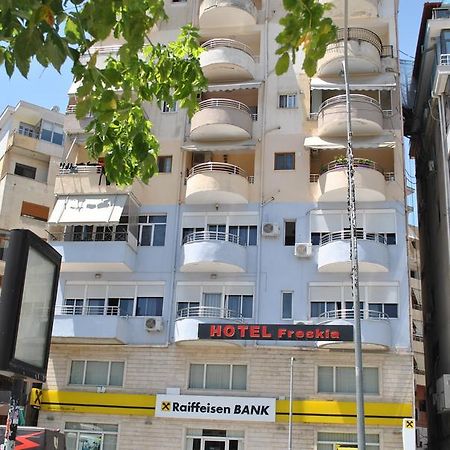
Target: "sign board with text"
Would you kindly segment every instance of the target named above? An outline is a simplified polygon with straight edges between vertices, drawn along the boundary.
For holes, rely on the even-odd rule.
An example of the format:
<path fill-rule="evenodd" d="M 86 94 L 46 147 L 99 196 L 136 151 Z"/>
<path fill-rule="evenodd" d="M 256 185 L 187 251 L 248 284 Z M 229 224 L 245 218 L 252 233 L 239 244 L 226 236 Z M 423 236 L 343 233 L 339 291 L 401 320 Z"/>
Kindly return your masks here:
<path fill-rule="evenodd" d="M 276 402 L 276 398 L 230 397 L 177 395 L 157 394 L 156 399 L 155 416 L 163 418 L 176 418 L 189 419 L 224 420 L 252 421 L 259 422 L 275 422 Z"/>
<path fill-rule="evenodd" d="M 198 339 L 214 339 L 219 340 L 223 339 L 238 340 L 260 340 L 297 341 L 349 341 L 353 341 L 353 325 L 307 325 L 299 324 L 295 325 L 275 324 L 225 324 L 199 324 L 198 329 Z"/>
<path fill-rule="evenodd" d="M 416 450 L 416 438 L 415 419 L 411 418 L 404 418 L 403 421 L 402 433 L 403 445 L 403 450 Z"/>

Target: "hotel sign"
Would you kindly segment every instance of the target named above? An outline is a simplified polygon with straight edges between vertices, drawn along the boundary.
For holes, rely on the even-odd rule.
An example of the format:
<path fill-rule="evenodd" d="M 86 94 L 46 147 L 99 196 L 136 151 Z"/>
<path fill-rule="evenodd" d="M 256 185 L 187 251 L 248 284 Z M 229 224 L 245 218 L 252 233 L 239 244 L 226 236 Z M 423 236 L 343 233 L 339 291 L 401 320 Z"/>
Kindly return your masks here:
<path fill-rule="evenodd" d="M 224 339 L 237 340 L 261 340 L 294 341 L 349 341 L 353 341 L 353 325 L 306 325 L 300 324 L 296 325 L 274 324 L 225 324 L 199 324 L 198 329 L 198 339 L 213 339 L 220 340 Z"/>
<path fill-rule="evenodd" d="M 230 397 L 202 396 L 176 395 L 157 394 L 156 401 L 155 416 L 163 418 L 197 419 L 218 420 L 232 420 L 262 422 L 275 422 L 276 398 Z"/>

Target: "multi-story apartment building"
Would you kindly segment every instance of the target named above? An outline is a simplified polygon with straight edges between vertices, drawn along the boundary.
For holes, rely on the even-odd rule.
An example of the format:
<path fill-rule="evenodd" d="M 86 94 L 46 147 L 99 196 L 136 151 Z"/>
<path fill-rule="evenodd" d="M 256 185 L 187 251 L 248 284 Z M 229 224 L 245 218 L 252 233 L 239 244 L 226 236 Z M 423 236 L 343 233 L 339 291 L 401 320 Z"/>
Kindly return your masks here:
<path fill-rule="evenodd" d="M 197 338 L 200 324 L 272 324 L 353 325 L 354 319 L 351 294 L 346 170 L 341 157 L 345 154 L 346 118 L 342 76 L 343 45 L 342 30 L 319 64 L 317 76 L 309 80 L 296 64 L 282 77 L 275 76 L 275 40 L 283 10 L 281 1 L 223 0 L 190 1 L 166 3 L 169 20 L 151 33 L 152 42 L 174 38 L 180 25 L 192 20 L 199 27 L 205 51 L 200 58 L 209 86 L 200 101 L 200 110 L 189 120 L 185 111 L 152 105 L 147 110 L 160 139 L 159 174 L 146 185 L 136 182 L 124 191 L 107 182 L 97 161 L 90 161 L 83 146 L 83 121 L 76 120 L 70 109 L 65 122 L 72 150 L 56 181 L 57 202 L 49 220 L 54 247 L 64 255 L 47 381 L 41 400 L 40 425 L 66 429 L 68 448 L 129 449 L 253 450 L 287 447 L 288 437 L 290 365 L 293 356 L 293 448 L 326 450 L 356 443 L 356 418 L 353 346 L 352 342 L 255 340 L 263 328 L 253 328 L 253 339 L 213 341 Z M 400 449 L 402 418 L 414 416 L 412 354 L 403 169 L 402 126 L 398 84 L 396 1 L 363 0 L 350 2 L 349 58 L 358 210 L 358 230 L 368 449 Z M 341 2 L 330 13 L 339 26 L 344 26 Z M 99 53 L 114 51 L 113 41 L 105 41 Z"/>
<path fill-rule="evenodd" d="M 50 210 L 54 203 L 54 183 L 63 154 L 63 129 L 64 115 L 55 110 L 50 110 L 21 100 L 15 107 L 9 106 L 0 114 L 0 288 L 2 276 L 4 272 L 8 241 L 9 230 L 17 228 L 24 228 L 29 229 L 43 238 L 47 239 L 46 226 Z M 7 406 L 9 402 L 9 381 L 0 377 L 0 423 L 2 423 L 7 413 Z"/>
<path fill-rule="evenodd" d="M 426 375 L 428 419 L 429 427 L 429 448 L 449 448 L 450 444 L 450 358 L 448 350 L 450 343 L 448 322 L 450 315 L 449 301 L 450 289 L 450 279 L 449 275 L 450 259 L 449 233 L 450 225 L 448 213 L 449 209 L 449 167 L 448 163 L 449 141 L 449 101 L 450 47 L 448 42 L 450 33 L 450 6 L 444 2 L 431 2 L 424 4 L 420 31 L 417 46 L 413 77 L 413 84 L 416 90 L 413 113 L 406 129 L 411 138 L 411 151 L 416 161 L 421 259 L 421 269 L 420 273 L 423 304 L 425 364 Z"/>

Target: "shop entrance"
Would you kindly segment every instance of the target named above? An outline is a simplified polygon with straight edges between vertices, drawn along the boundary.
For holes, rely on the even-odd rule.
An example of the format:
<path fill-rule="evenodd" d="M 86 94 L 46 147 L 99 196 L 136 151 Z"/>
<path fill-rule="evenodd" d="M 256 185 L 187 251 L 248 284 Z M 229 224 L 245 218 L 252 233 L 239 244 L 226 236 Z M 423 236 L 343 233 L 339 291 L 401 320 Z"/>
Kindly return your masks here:
<path fill-rule="evenodd" d="M 187 441 L 186 450 L 243 450 L 244 446 L 244 433 L 240 431 L 232 431 L 212 429 L 204 429 L 200 430 L 190 429 L 187 432 Z"/>

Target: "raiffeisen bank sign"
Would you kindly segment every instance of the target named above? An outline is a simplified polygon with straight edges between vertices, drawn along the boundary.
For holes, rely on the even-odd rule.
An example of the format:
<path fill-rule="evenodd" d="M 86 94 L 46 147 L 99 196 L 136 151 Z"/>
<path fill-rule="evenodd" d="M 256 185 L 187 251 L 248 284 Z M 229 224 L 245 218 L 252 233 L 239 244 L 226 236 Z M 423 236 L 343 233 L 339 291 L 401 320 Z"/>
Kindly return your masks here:
<path fill-rule="evenodd" d="M 248 421 L 268 422 L 275 422 L 275 410 L 276 402 L 275 398 L 230 397 L 202 396 L 176 395 L 170 395 L 162 394 L 156 396 L 156 401 L 155 416 L 163 418 L 175 418 L 198 419 Z"/>

